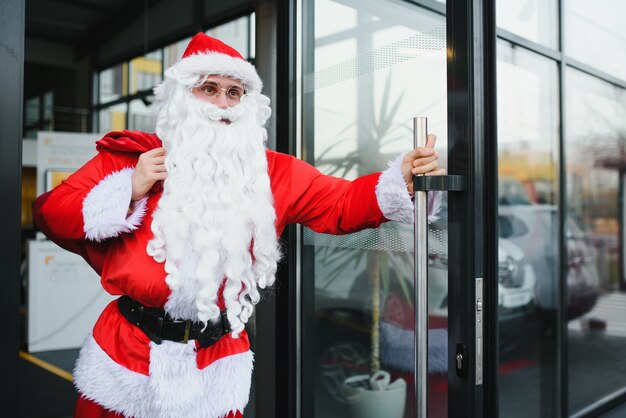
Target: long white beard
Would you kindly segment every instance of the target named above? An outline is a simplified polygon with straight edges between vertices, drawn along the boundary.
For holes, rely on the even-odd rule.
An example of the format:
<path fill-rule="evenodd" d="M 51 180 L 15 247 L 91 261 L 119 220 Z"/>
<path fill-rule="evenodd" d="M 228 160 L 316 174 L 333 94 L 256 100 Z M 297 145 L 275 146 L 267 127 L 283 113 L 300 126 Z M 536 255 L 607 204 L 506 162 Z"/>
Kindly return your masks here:
<path fill-rule="evenodd" d="M 204 322 L 218 320 L 220 313 L 217 303 L 220 285 L 225 281 L 223 296 L 229 320 L 235 337 L 242 331 L 260 297 L 257 287 L 263 288 L 273 284 L 280 253 L 274 222 L 276 218 L 270 184 L 265 147 L 266 132 L 263 125 L 269 113 L 268 100 L 263 96 L 245 97 L 239 105 L 225 111 L 197 99 L 182 85 L 169 85 L 167 80 L 160 93 L 168 96 L 160 110 L 157 121 L 157 132 L 167 152 L 165 162 L 168 175 L 164 183 L 164 192 L 153 215 L 152 230 L 155 237 L 149 242 L 147 252 L 158 262 L 165 262 L 166 281 L 172 292 L 165 306 L 166 311 L 174 318 L 198 320 Z M 230 126 L 219 121 L 223 118 L 231 120 Z"/>

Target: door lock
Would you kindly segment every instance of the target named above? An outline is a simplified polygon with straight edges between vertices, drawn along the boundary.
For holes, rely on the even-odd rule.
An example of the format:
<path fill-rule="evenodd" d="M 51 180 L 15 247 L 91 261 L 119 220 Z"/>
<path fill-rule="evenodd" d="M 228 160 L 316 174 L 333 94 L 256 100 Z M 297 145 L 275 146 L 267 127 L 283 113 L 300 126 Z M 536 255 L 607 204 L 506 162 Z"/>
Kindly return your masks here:
<path fill-rule="evenodd" d="M 463 360 L 464 358 L 462 354 L 461 353 L 457 353 L 456 356 L 456 366 L 458 370 L 461 370 L 463 367 Z"/>
<path fill-rule="evenodd" d="M 456 372 L 457 376 L 463 378 L 467 376 L 467 345 L 459 342 L 456 346 L 455 363 Z"/>

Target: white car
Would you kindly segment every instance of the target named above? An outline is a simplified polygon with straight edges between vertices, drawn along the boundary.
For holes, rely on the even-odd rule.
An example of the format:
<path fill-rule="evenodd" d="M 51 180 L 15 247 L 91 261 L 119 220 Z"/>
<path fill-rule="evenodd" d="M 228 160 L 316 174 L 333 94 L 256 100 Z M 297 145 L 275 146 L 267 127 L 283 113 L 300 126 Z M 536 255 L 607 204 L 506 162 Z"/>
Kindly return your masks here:
<path fill-rule="evenodd" d="M 413 229 L 411 225 L 391 223 L 377 229 L 339 237 L 328 236 L 305 230 L 304 245 L 312 245 L 315 274 L 315 338 L 322 384 L 327 392 L 334 398 L 341 400 L 341 386 L 345 378 L 358 372 L 367 374 L 369 366 L 371 325 L 371 277 L 367 267 L 375 256 L 381 272 L 380 343 L 382 364 L 409 373 L 413 367 L 413 330 L 414 312 L 412 300 L 413 294 Z M 432 372 L 444 372 L 447 368 L 448 267 L 447 246 L 447 234 L 445 220 L 440 220 L 429 227 L 429 309 L 430 335 L 429 366 Z M 518 246 L 507 239 L 500 239 L 498 255 L 499 275 L 499 310 L 501 329 L 505 334 L 507 329 L 516 330 L 515 323 L 534 313 L 535 272 Z"/>
<path fill-rule="evenodd" d="M 515 205 L 501 205 L 499 209 L 499 233 L 502 241 L 512 242 L 522 251 L 528 263 L 532 265 L 537 277 L 533 301 L 538 311 L 554 310 L 559 306 L 558 295 L 558 264 L 559 260 L 558 219 L 557 207 L 553 205 L 537 204 L 517 204 Z M 595 304 L 599 293 L 598 254 L 592 238 L 578 227 L 572 218 L 568 218 L 565 227 L 567 250 L 567 285 L 568 305 L 567 313 L 570 320 L 580 316 L 591 310 Z"/>

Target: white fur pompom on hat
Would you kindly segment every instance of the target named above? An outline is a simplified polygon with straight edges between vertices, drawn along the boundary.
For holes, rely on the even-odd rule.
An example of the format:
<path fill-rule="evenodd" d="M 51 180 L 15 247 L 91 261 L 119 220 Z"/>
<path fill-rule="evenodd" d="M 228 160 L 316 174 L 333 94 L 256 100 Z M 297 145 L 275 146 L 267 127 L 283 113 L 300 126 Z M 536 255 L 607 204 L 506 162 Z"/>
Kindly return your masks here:
<path fill-rule="evenodd" d="M 242 82 L 246 89 L 246 93 L 260 93 L 262 88 L 262 82 L 254 66 L 244 59 L 238 51 L 221 41 L 200 32 L 191 39 L 180 61 L 165 71 L 165 76 L 176 79 L 183 84 L 188 85 L 196 81 L 199 75 L 216 75 L 234 78 Z"/>

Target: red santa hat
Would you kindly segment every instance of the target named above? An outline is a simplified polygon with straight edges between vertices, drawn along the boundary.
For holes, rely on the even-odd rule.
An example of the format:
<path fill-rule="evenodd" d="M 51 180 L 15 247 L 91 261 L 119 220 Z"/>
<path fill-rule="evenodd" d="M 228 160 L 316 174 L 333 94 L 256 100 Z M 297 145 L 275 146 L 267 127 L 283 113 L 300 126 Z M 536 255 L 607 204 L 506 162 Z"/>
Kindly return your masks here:
<path fill-rule="evenodd" d="M 262 82 L 256 71 L 255 67 L 243 58 L 241 54 L 233 48 L 221 41 L 211 37 L 202 32 L 195 35 L 189 43 L 180 61 L 167 70 L 166 75 L 179 79 L 186 78 L 190 75 L 217 75 L 229 77 L 239 80 L 243 83 L 248 93 L 259 93 L 262 88 Z"/>

